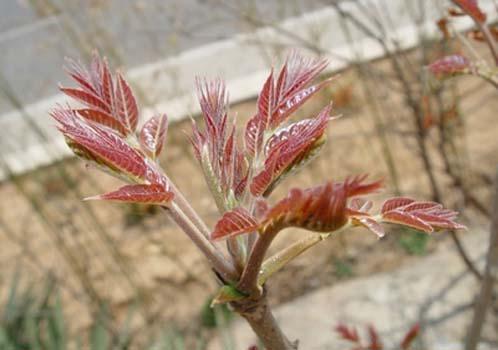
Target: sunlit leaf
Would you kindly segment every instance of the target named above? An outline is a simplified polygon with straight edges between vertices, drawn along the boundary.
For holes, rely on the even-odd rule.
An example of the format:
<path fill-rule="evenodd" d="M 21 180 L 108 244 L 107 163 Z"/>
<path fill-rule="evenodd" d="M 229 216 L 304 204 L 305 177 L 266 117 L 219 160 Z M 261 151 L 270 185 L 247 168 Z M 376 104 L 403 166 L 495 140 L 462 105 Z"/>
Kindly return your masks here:
<path fill-rule="evenodd" d="M 365 217 L 358 217 L 354 219 L 355 224 L 358 226 L 362 226 L 377 235 L 377 237 L 381 238 L 385 236 L 385 232 L 383 226 L 373 218 L 367 216 Z"/>
<path fill-rule="evenodd" d="M 349 327 L 346 325 L 341 323 L 337 325 L 335 329 L 338 334 L 340 335 L 343 340 L 346 340 L 352 342 L 357 343 L 361 342 L 357 331 L 354 327 Z"/>
<path fill-rule="evenodd" d="M 126 185 L 115 191 L 104 194 L 86 198 L 86 200 L 101 200 L 121 202 L 134 203 L 159 204 L 165 205 L 172 200 L 174 196 L 173 192 L 169 191 L 159 184 L 143 185 L 139 184 L 137 185 Z"/>
<path fill-rule="evenodd" d="M 67 63 L 65 67 L 66 72 L 74 79 L 83 90 L 94 95 L 98 95 L 98 88 L 93 85 L 92 77 L 86 68 L 79 62 L 73 60 L 67 57 L 66 61 Z"/>
<path fill-rule="evenodd" d="M 329 84 L 334 78 L 330 78 L 320 83 L 303 89 L 298 91 L 283 101 L 281 103 L 273 114 L 271 127 L 276 127 L 284 121 L 293 113 L 325 86 Z"/>
<path fill-rule="evenodd" d="M 88 107 L 88 108 L 78 110 L 81 116 L 85 118 L 102 124 L 115 130 L 121 134 L 126 136 L 135 131 L 138 121 L 138 109 L 136 100 L 130 87 L 120 72 L 116 74 L 116 78 L 113 78 L 106 59 L 100 57 L 96 52 L 92 58 L 89 70 L 78 62 L 71 60 L 67 60 L 66 70 L 79 86 L 79 88 L 73 88 L 61 87 L 61 91 Z"/>
<path fill-rule="evenodd" d="M 150 157 L 155 158 L 159 155 L 162 150 L 163 146 L 166 136 L 168 126 L 168 122 L 166 114 L 156 114 L 145 123 L 142 128 L 139 137 L 140 144 L 142 148 Z"/>
<path fill-rule="evenodd" d="M 231 237 L 237 236 L 238 235 L 255 231 L 259 226 L 256 220 L 246 209 L 240 207 L 225 213 L 222 217 L 217 223 L 214 230 L 211 235 L 211 239 L 216 240 Z"/>
<path fill-rule="evenodd" d="M 255 176 L 250 186 L 251 193 L 255 196 L 263 195 L 267 195 L 284 175 L 297 168 L 314 156 L 316 152 L 324 142 L 323 136 L 330 117 L 331 106 L 327 106 L 316 118 L 303 120 L 290 125 L 289 127 L 282 129 L 269 139 L 265 146 L 265 152 L 266 158 L 263 170 Z"/>
<path fill-rule="evenodd" d="M 420 325 L 417 323 L 407 332 L 400 344 L 400 348 L 403 350 L 409 350 L 414 341 L 417 337 L 420 331 Z"/>
<path fill-rule="evenodd" d="M 205 177 L 211 192 L 216 198 L 218 209 L 229 208 L 233 205 L 225 205 L 225 203 L 233 202 L 233 196 L 237 198 L 244 193 L 247 177 L 247 170 L 246 161 L 236 141 L 235 117 L 229 124 L 227 114 L 228 98 L 224 82 L 220 79 L 208 80 L 197 78 L 196 83 L 198 96 L 205 128 L 201 130 L 193 121 L 193 134 L 191 139 L 196 157 L 201 164 Z"/>
<path fill-rule="evenodd" d="M 108 113 L 97 109 L 85 108 L 87 109 L 77 109 L 76 111 L 80 116 L 84 118 L 98 123 L 109 127 L 117 131 L 122 135 L 126 135 L 127 132 L 125 126 L 118 120 Z"/>
<path fill-rule="evenodd" d="M 349 209 L 347 207 L 347 202 L 349 198 L 356 196 L 375 192 L 381 188 L 381 181 L 369 182 L 365 182 L 367 176 L 358 176 L 346 179 L 344 182 L 329 182 L 323 185 L 306 189 L 292 189 L 286 197 L 278 202 L 271 208 L 267 212 L 262 221 L 260 231 L 263 232 L 281 229 L 292 226 L 304 228 L 312 231 L 323 232 L 331 232 L 343 226 L 348 220 Z"/>
<path fill-rule="evenodd" d="M 414 200 L 409 198 L 403 197 L 394 197 L 396 198 L 392 198 L 385 201 L 382 206 L 381 213 L 385 213 L 392 210 L 399 208 L 414 202 Z"/>
<path fill-rule="evenodd" d="M 474 20 L 478 22 L 483 23 L 486 21 L 486 15 L 480 8 L 477 0 L 452 0 L 455 4 L 461 8 L 464 12 L 471 16 Z"/>
<path fill-rule="evenodd" d="M 136 129 L 138 121 L 138 108 L 136 100 L 130 87 L 122 75 L 118 72 L 117 76 L 115 96 L 116 99 L 115 104 L 116 108 L 116 112 L 119 118 L 122 122 L 130 131 L 130 132 L 134 132 Z"/>
<path fill-rule="evenodd" d="M 469 73 L 471 68 L 471 63 L 465 56 L 457 54 L 453 54 L 455 55 L 446 56 L 435 61 L 428 66 L 429 71 L 435 76 L 440 79 L 447 78 L 456 75 L 467 73 Z"/>
<path fill-rule="evenodd" d="M 399 211 L 391 211 L 383 214 L 383 221 L 386 222 L 398 224 L 405 226 L 411 227 L 424 232 L 429 233 L 433 232 L 433 228 L 429 224 L 425 222 L 413 215 Z"/>
<path fill-rule="evenodd" d="M 141 179 L 145 178 L 148 167 L 146 162 L 142 155 L 135 149 L 130 146 L 117 134 L 111 130 L 95 123 L 85 121 L 84 119 L 79 118 L 75 111 L 67 108 L 58 107 L 51 112 L 51 116 L 57 121 L 59 130 L 72 142 L 68 143 L 74 148 L 78 155 L 102 165 L 108 167 L 112 170 L 135 179 Z"/>
<path fill-rule="evenodd" d="M 417 201 L 403 197 L 396 197 L 386 201 L 383 205 L 381 210 L 383 221 L 408 226 L 427 233 L 431 233 L 435 230 L 446 229 L 464 229 L 464 226 L 454 221 L 457 216 L 457 212 L 443 208 L 441 204 L 429 201 Z"/>
<path fill-rule="evenodd" d="M 109 106 L 99 97 L 93 94 L 86 91 L 74 88 L 67 88 L 61 87 L 60 90 L 67 95 L 90 107 L 96 108 L 108 113 L 110 112 Z"/>
<path fill-rule="evenodd" d="M 375 328 L 371 325 L 368 326 L 369 345 L 368 350 L 382 350 L 383 346 L 380 340 L 380 338 Z"/>

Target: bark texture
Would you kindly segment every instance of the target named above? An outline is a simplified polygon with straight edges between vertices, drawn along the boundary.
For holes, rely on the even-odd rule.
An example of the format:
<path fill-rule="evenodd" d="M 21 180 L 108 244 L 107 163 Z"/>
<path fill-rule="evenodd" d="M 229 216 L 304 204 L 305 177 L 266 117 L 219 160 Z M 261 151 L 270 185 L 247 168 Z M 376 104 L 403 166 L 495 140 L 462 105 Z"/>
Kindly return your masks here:
<path fill-rule="evenodd" d="M 244 317 L 258 337 L 260 338 L 266 350 L 298 350 L 298 341 L 290 341 L 283 333 L 273 315 L 264 292 L 259 298 L 255 299 L 248 298 L 240 302 L 236 302 L 232 303 L 232 306 L 237 313 Z"/>
<path fill-rule="evenodd" d="M 486 265 L 481 284 L 481 289 L 475 304 L 473 319 L 466 339 L 465 350 L 476 350 L 481 337 L 482 328 L 486 318 L 486 315 L 492 303 L 493 291 L 494 284 L 498 281 L 498 169 L 497 169 L 495 181 L 495 190 L 490 233 L 489 248 L 486 260 Z"/>

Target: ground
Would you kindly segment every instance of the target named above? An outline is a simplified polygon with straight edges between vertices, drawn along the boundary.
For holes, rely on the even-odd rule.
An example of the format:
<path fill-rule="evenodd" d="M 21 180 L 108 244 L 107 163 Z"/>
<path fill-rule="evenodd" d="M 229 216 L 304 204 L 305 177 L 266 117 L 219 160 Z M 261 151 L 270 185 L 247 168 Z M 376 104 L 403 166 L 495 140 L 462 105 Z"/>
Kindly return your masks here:
<path fill-rule="evenodd" d="M 159 327 L 158 319 L 169 325 L 189 331 L 199 328 L 201 308 L 216 289 L 215 280 L 205 261 L 186 237 L 167 217 L 164 212 L 149 207 L 82 202 L 81 198 L 116 188 L 120 182 L 86 166 L 79 160 L 70 159 L 0 184 L 0 227 L 5 234 L 0 237 L 1 279 L 5 287 L 19 264 L 25 281 L 41 279 L 47 271 L 53 272 L 62 283 L 65 311 L 71 321 L 72 331 L 77 332 L 88 327 L 91 312 L 101 300 L 107 301 L 117 319 L 124 319 L 133 305 L 140 305 L 133 321 L 135 325 L 154 324 L 146 327 L 149 332 Z M 273 196 L 278 199 L 292 186 L 309 186 L 329 179 L 340 180 L 349 174 L 369 173 L 372 179 L 383 177 L 386 183 L 386 192 L 373 196 L 378 206 L 384 197 L 394 193 L 393 183 L 384 161 L 378 135 L 374 132 L 372 112 L 367 103 L 361 83 L 352 72 L 343 72 L 339 79 L 303 110 L 301 116 L 311 115 L 332 99 L 336 101 L 336 111 L 342 118 L 332 121 L 328 130 L 328 142 L 317 159 L 291 179 L 285 180 Z M 327 240 L 289 265 L 269 282 L 271 302 L 276 305 L 323 287 L 340 284 L 353 277 L 359 279 L 379 273 L 392 271 L 402 265 L 416 263 L 421 257 L 408 254 L 400 243 L 400 236 L 410 234 L 390 228 L 391 234 L 379 241 L 374 235 L 360 229 L 353 230 Z M 492 178 L 498 155 L 496 148 L 497 125 L 495 111 L 498 107 L 494 89 L 474 79 L 466 78 L 459 81 L 459 93 L 462 97 L 460 111 L 465 127 L 465 133 L 458 142 L 466 147 L 467 176 L 482 203 L 489 203 L 490 184 L 480 180 Z M 165 151 L 161 162 L 172 179 L 211 227 L 218 217 L 184 131 L 190 132 L 190 122 L 186 121 L 171 126 Z M 412 126 L 400 95 L 391 94 L 389 98 L 393 109 L 383 122 L 389 136 L 389 146 L 394 156 L 402 193 L 421 199 L 431 199 L 427 180 L 418 157 L 414 140 L 407 131 Z M 436 157 L 434 164 L 446 204 L 451 207 L 458 206 L 459 198 L 443 170 L 441 160 Z M 472 229 L 481 229 L 487 222 L 478 212 L 469 207 L 461 220 Z M 254 100 L 232 107 L 231 113 L 237 115 L 240 125 L 255 111 Z M 277 239 L 274 249 L 303 234 L 300 230 L 288 230 Z M 448 241 L 448 235 L 443 233 L 432 236 L 423 254 L 429 254 L 442 241 Z M 4 297 L 9 288 L 2 288 L 1 292 Z M 386 64 L 379 62 L 379 70 Z M 429 142 L 432 155 L 434 146 Z"/>

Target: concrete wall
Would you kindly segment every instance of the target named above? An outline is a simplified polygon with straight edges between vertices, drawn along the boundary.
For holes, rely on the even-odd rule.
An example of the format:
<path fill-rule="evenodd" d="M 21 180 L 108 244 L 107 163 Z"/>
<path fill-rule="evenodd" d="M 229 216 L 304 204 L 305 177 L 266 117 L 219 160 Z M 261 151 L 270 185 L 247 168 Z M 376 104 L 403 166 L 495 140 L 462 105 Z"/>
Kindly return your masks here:
<path fill-rule="evenodd" d="M 128 71 L 128 75 L 134 86 L 147 95 L 149 106 L 142 109 L 142 118 L 146 118 L 156 111 L 166 112 L 174 121 L 199 112 L 193 93 L 193 82 L 196 75 L 220 76 L 226 79 L 232 103 L 256 96 L 268 72 L 269 66 L 279 60 L 286 48 L 300 46 L 303 40 L 310 42 L 328 53 L 331 63 L 329 70 L 334 71 L 344 68 L 356 55 L 344 36 L 337 13 L 331 8 L 327 7 L 291 18 L 270 27 L 261 28 L 253 32 L 237 34 L 227 39 L 213 42 L 186 50 L 178 55 L 139 66 Z M 0 116 L 0 154 L 5 164 L 13 173 L 21 173 L 70 155 L 69 151 L 48 117 L 47 111 L 53 106 L 66 100 L 59 94 L 24 107 L 20 110 L 6 113 Z M 413 20 L 417 10 L 405 5 L 420 3 L 407 0 L 374 0 L 382 9 L 385 4 L 390 3 L 383 17 L 390 34 L 398 40 L 398 48 L 405 49 L 416 46 L 419 36 Z M 379 45 L 359 32 L 353 32 L 355 47 L 361 51 L 364 59 L 374 59 L 383 56 L 383 50 Z M 428 36 L 437 34 L 435 20 L 446 5 L 442 4 L 427 6 L 427 20 L 423 27 Z M 469 27 L 472 23 L 464 19 L 458 22 L 458 29 Z M 485 9 L 492 10 L 492 0 L 480 1 Z M 345 4 L 345 7 L 357 12 L 357 7 L 352 4 Z M 0 179 L 8 174 L 0 170 Z M 427 0 L 426 4 L 433 4 L 435 0 Z"/>

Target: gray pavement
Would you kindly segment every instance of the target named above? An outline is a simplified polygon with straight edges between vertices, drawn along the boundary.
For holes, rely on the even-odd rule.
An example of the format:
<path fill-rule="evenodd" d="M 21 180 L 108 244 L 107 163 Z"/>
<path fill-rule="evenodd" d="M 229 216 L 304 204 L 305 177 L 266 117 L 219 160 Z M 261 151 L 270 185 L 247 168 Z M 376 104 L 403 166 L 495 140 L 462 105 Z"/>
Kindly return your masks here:
<path fill-rule="evenodd" d="M 22 104 L 29 104 L 57 93 L 57 83 L 66 80 L 61 69 L 64 56 L 83 57 L 94 47 L 109 56 L 112 63 L 130 68 L 176 55 L 188 49 L 229 37 L 265 23 L 279 22 L 286 18 L 296 16 L 323 6 L 323 0 L 156 0 L 0 0 L 0 115 L 15 108 L 11 99 L 5 96 L 5 88 Z M 240 15 L 246 11 L 255 15 L 261 23 L 250 24 L 240 19 Z"/>

